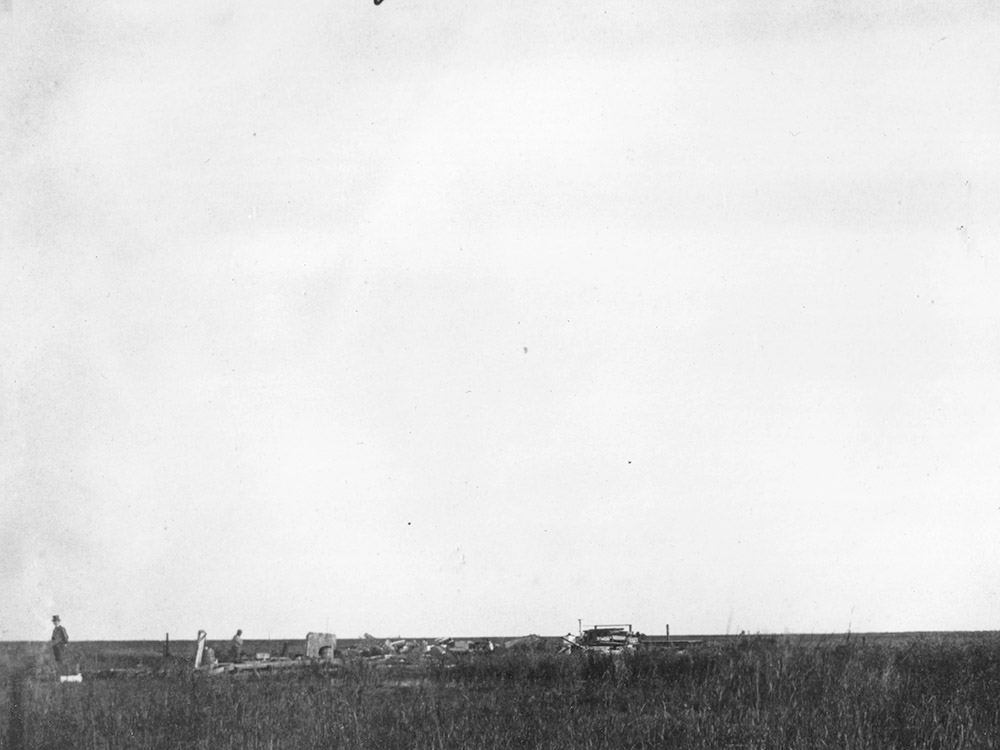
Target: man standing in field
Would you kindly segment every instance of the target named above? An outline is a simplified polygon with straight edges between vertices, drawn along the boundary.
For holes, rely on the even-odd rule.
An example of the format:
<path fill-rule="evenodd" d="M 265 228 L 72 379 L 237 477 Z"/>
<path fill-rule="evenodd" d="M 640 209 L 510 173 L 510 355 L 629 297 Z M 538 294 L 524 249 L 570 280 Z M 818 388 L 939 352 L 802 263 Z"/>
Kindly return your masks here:
<path fill-rule="evenodd" d="M 242 658 L 242 651 L 244 643 L 242 635 L 242 630 L 238 629 L 232 640 L 232 654 L 233 662 L 236 663 L 240 662 Z"/>
<path fill-rule="evenodd" d="M 68 635 L 66 630 L 61 624 L 59 615 L 56 615 L 51 618 L 54 626 L 51 637 L 51 644 L 56 665 L 56 671 L 61 674 L 62 668 L 62 659 L 65 648 L 69 641 Z"/>

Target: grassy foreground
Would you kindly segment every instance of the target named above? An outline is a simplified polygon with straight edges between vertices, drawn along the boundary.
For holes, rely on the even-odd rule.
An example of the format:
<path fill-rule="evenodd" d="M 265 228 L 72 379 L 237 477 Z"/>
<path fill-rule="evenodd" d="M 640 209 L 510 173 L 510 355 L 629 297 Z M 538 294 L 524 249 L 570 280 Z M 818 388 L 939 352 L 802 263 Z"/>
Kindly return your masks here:
<path fill-rule="evenodd" d="M 681 748 L 839 748 L 1000 748 L 1000 638 L 984 637 L 959 641 L 924 639 L 913 642 L 800 642 L 790 638 L 757 637 L 691 649 L 687 653 L 643 652 L 618 658 L 547 653 L 500 653 L 386 669 L 367 661 L 350 662 L 335 675 L 318 671 L 261 678 L 195 677 L 183 668 L 167 669 L 159 676 L 68 685 L 16 675 L 9 664 L 3 688 L 0 747 L 19 748 L 268 748 Z"/>

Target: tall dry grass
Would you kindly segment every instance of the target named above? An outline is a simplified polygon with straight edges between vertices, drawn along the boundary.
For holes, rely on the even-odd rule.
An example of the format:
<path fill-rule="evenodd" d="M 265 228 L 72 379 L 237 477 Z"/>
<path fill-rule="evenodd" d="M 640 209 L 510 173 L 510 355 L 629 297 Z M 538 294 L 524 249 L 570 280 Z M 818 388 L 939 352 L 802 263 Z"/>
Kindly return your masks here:
<path fill-rule="evenodd" d="M 71 686 L 35 679 L 24 682 L 21 706 L 22 735 L 3 734 L 6 748 L 14 738 L 22 748 L 496 748 L 664 748 L 717 750 L 721 748 L 844 749 L 992 748 L 1000 746 L 1000 639 L 956 641 L 926 639 L 910 643 L 862 643 L 843 639 L 822 643 L 760 637 L 682 652 L 642 652 L 617 658 L 546 653 L 498 653 L 386 669 L 364 661 L 351 662 L 336 675 L 321 671 L 257 678 L 199 678 L 185 672 L 138 680 L 97 681 Z"/>

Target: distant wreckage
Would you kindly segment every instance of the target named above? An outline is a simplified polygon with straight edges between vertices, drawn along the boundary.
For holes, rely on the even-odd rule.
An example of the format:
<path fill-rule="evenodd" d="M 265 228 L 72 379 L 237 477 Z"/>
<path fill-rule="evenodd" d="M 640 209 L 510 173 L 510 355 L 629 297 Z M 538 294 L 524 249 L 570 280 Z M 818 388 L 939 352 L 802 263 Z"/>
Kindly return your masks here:
<path fill-rule="evenodd" d="M 197 673 L 213 675 L 246 672 L 257 673 L 328 665 L 333 666 L 340 663 L 335 656 L 337 640 L 335 635 L 327 633 L 309 632 L 306 637 L 305 655 L 296 657 L 280 656 L 273 657 L 268 653 L 257 653 L 251 658 L 227 662 L 222 662 L 217 659 L 214 649 L 206 646 L 207 632 L 199 629 L 194 664 L 194 668 Z"/>

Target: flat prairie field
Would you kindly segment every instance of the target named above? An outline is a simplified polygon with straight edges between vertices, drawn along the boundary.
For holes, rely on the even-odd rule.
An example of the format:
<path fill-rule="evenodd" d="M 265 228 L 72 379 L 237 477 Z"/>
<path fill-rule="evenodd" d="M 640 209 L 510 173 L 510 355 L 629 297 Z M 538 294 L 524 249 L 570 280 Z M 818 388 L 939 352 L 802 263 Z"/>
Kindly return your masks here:
<path fill-rule="evenodd" d="M 717 750 L 724 748 L 878 748 L 1000 748 L 1000 636 L 992 633 L 829 636 L 758 636 L 703 639 L 684 648 L 660 647 L 619 655 L 555 653 L 549 640 L 533 650 L 370 659 L 345 655 L 336 667 L 308 667 L 276 673 L 197 674 L 192 670 L 193 642 L 171 643 L 171 656 L 156 642 L 90 642 L 71 644 L 70 665 L 81 664 L 83 683 L 58 683 L 45 643 L 1 643 L 0 653 L 0 748 L 203 748 L 207 749 L 412 748 L 693 748 Z M 248 650 L 266 650 L 267 643 L 250 642 Z"/>

